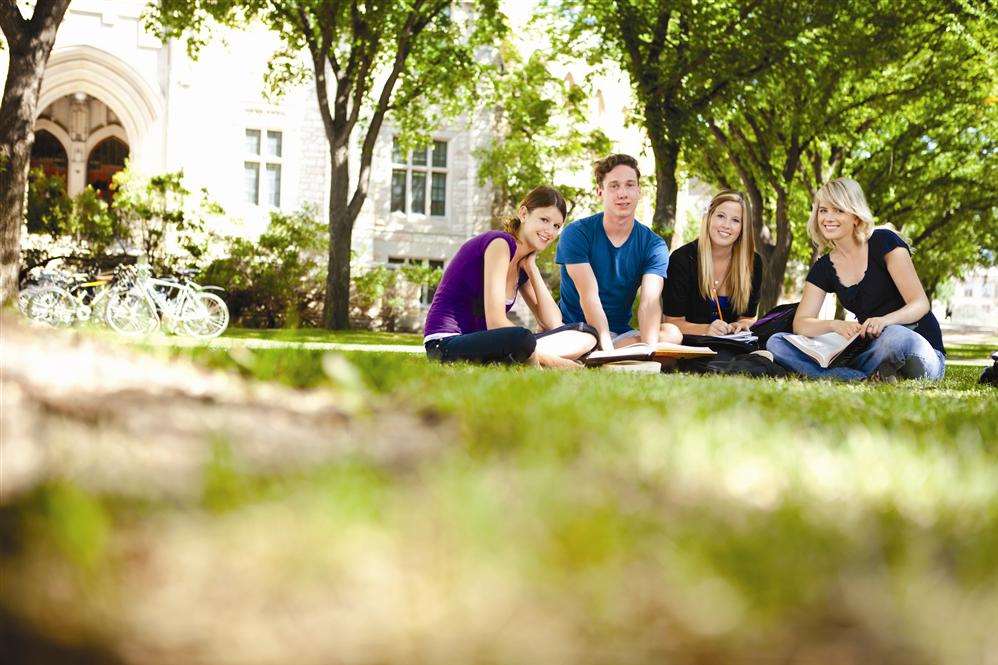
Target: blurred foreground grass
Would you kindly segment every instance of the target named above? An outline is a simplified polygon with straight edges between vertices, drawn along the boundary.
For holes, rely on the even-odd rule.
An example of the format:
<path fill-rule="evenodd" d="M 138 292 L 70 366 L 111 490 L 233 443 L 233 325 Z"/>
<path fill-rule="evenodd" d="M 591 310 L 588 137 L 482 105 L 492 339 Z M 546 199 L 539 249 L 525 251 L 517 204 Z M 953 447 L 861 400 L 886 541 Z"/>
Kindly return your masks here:
<path fill-rule="evenodd" d="M 362 378 L 323 371 L 323 352 L 294 349 L 239 350 L 191 348 L 149 350 L 268 381 L 353 392 L 372 408 L 408 409 L 457 424 L 450 448 L 411 467 L 384 469 L 351 458 L 292 475 L 248 476 L 231 460 L 238 441 L 215 441 L 199 498 L 147 502 L 89 493 L 68 482 L 49 484 L 2 511 L 8 593 L 28 616 L 50 613 L 76 644 L 97 640 L 87 656 L 101 662 L 373 663 L 993 663 L 998 649 L 998 413 L 993 390 L 974 385 L 980 368 L 951 366 L 942 384 L 858 385 L 716 377 L 626 375 L 589 371 L 562 374 L 531 369 L 428 364 L 420 355 L 343 353 Z"/>

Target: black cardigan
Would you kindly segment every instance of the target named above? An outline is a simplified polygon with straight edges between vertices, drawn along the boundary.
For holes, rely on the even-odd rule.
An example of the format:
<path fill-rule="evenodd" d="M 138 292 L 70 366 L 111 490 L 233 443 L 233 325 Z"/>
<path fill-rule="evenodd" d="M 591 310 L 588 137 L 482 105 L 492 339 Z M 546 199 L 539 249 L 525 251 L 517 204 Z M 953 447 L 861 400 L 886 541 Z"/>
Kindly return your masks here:
<path fill-rule="evenodd" d="M 708 324 L 717 318 L 717 309 L 712 299 L 703 297 L 699 290 L 698 265 L 699 261 L 697 241 L 695 240 L 673 251 L 670 258 L 665 289 L 663 295 L 663 312 L 666 316 L 685 317 L 687 322 L 699 324 Z M 722 308 L 725 321 L 732 322 L 745 317 L 755 317 L 760 295 L 762 276 L 762 260 L 759 254 L 755 253 L 753 259 L 752 284 L 749 302 L 745 311 L 735 312 L 729 300 L 728 306 Z"/>

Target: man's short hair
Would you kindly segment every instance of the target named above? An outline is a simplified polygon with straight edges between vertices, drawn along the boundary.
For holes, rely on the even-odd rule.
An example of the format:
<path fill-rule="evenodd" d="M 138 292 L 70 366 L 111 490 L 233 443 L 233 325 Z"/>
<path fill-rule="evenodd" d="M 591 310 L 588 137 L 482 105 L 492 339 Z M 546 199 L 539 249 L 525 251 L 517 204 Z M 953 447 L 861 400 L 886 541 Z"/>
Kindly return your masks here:
<path fill-rule="evenodd" d="M 625 165 L 633 168 L 639 181 L 640 179 L 640 172 L 637 160 L 632 156 L 625 154 L 612 154 L 607 157 L 594 163 L 594 173 L 597 187 L 602 187 L 605 178 L 607 174 L 616 167 L 620 165 Z"/>

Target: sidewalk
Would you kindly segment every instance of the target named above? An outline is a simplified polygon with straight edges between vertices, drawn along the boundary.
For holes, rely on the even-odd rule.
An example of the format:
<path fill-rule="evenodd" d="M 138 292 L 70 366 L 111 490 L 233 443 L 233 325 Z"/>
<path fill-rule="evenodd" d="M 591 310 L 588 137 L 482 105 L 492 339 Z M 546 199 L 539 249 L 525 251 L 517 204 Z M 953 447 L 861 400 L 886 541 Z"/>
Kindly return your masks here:
<path fill-rule="evenodd" d="M 943 334 L 944 343 L 961 344 L 972 344 L 992 346 L 998 351 L 998 329 L 991 327 L 977 326 L 957 325 L 941 322 L 940 326 Z"/>

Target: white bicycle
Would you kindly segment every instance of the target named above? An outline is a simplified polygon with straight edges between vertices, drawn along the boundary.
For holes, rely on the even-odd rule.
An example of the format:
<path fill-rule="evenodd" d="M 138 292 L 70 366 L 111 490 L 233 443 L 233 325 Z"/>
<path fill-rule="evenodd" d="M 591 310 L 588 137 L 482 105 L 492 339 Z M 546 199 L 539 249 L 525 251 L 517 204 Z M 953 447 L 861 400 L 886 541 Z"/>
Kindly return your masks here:
<path fill-rule="evenodd" d="M 178 270 L 179 278 L 153 278 L 147 267 L 139 268 L 132 287 L 119 291 L 106 305 L 106 321 L 111 328 L 120 333 L 128 335 L 142 335 L 151 333 L 160 327 L 167 331 L 204 339 L 216 338 L 225 331 L 229 322 L 229 311 L 223 299 L 210 291 L 222 291 L 221 287 L 198 285 L 189 278 L 198 272 L 194 270 Z"/>
<path fill-rule="evenodd" d="M 31 280 L 19 293 L 18 306 L 22 314 L 31 319 L 56 327 L 65 327 L 76 323 L 103 322 L 105 318 L 105 307 L 114 292 L 118 281 L 127 278 L 129 267 L 120 265 L 113 274 L 92 276 L 86 273 L 74 273 L 64 270 L 47 268 L 34 272 Z"/>

